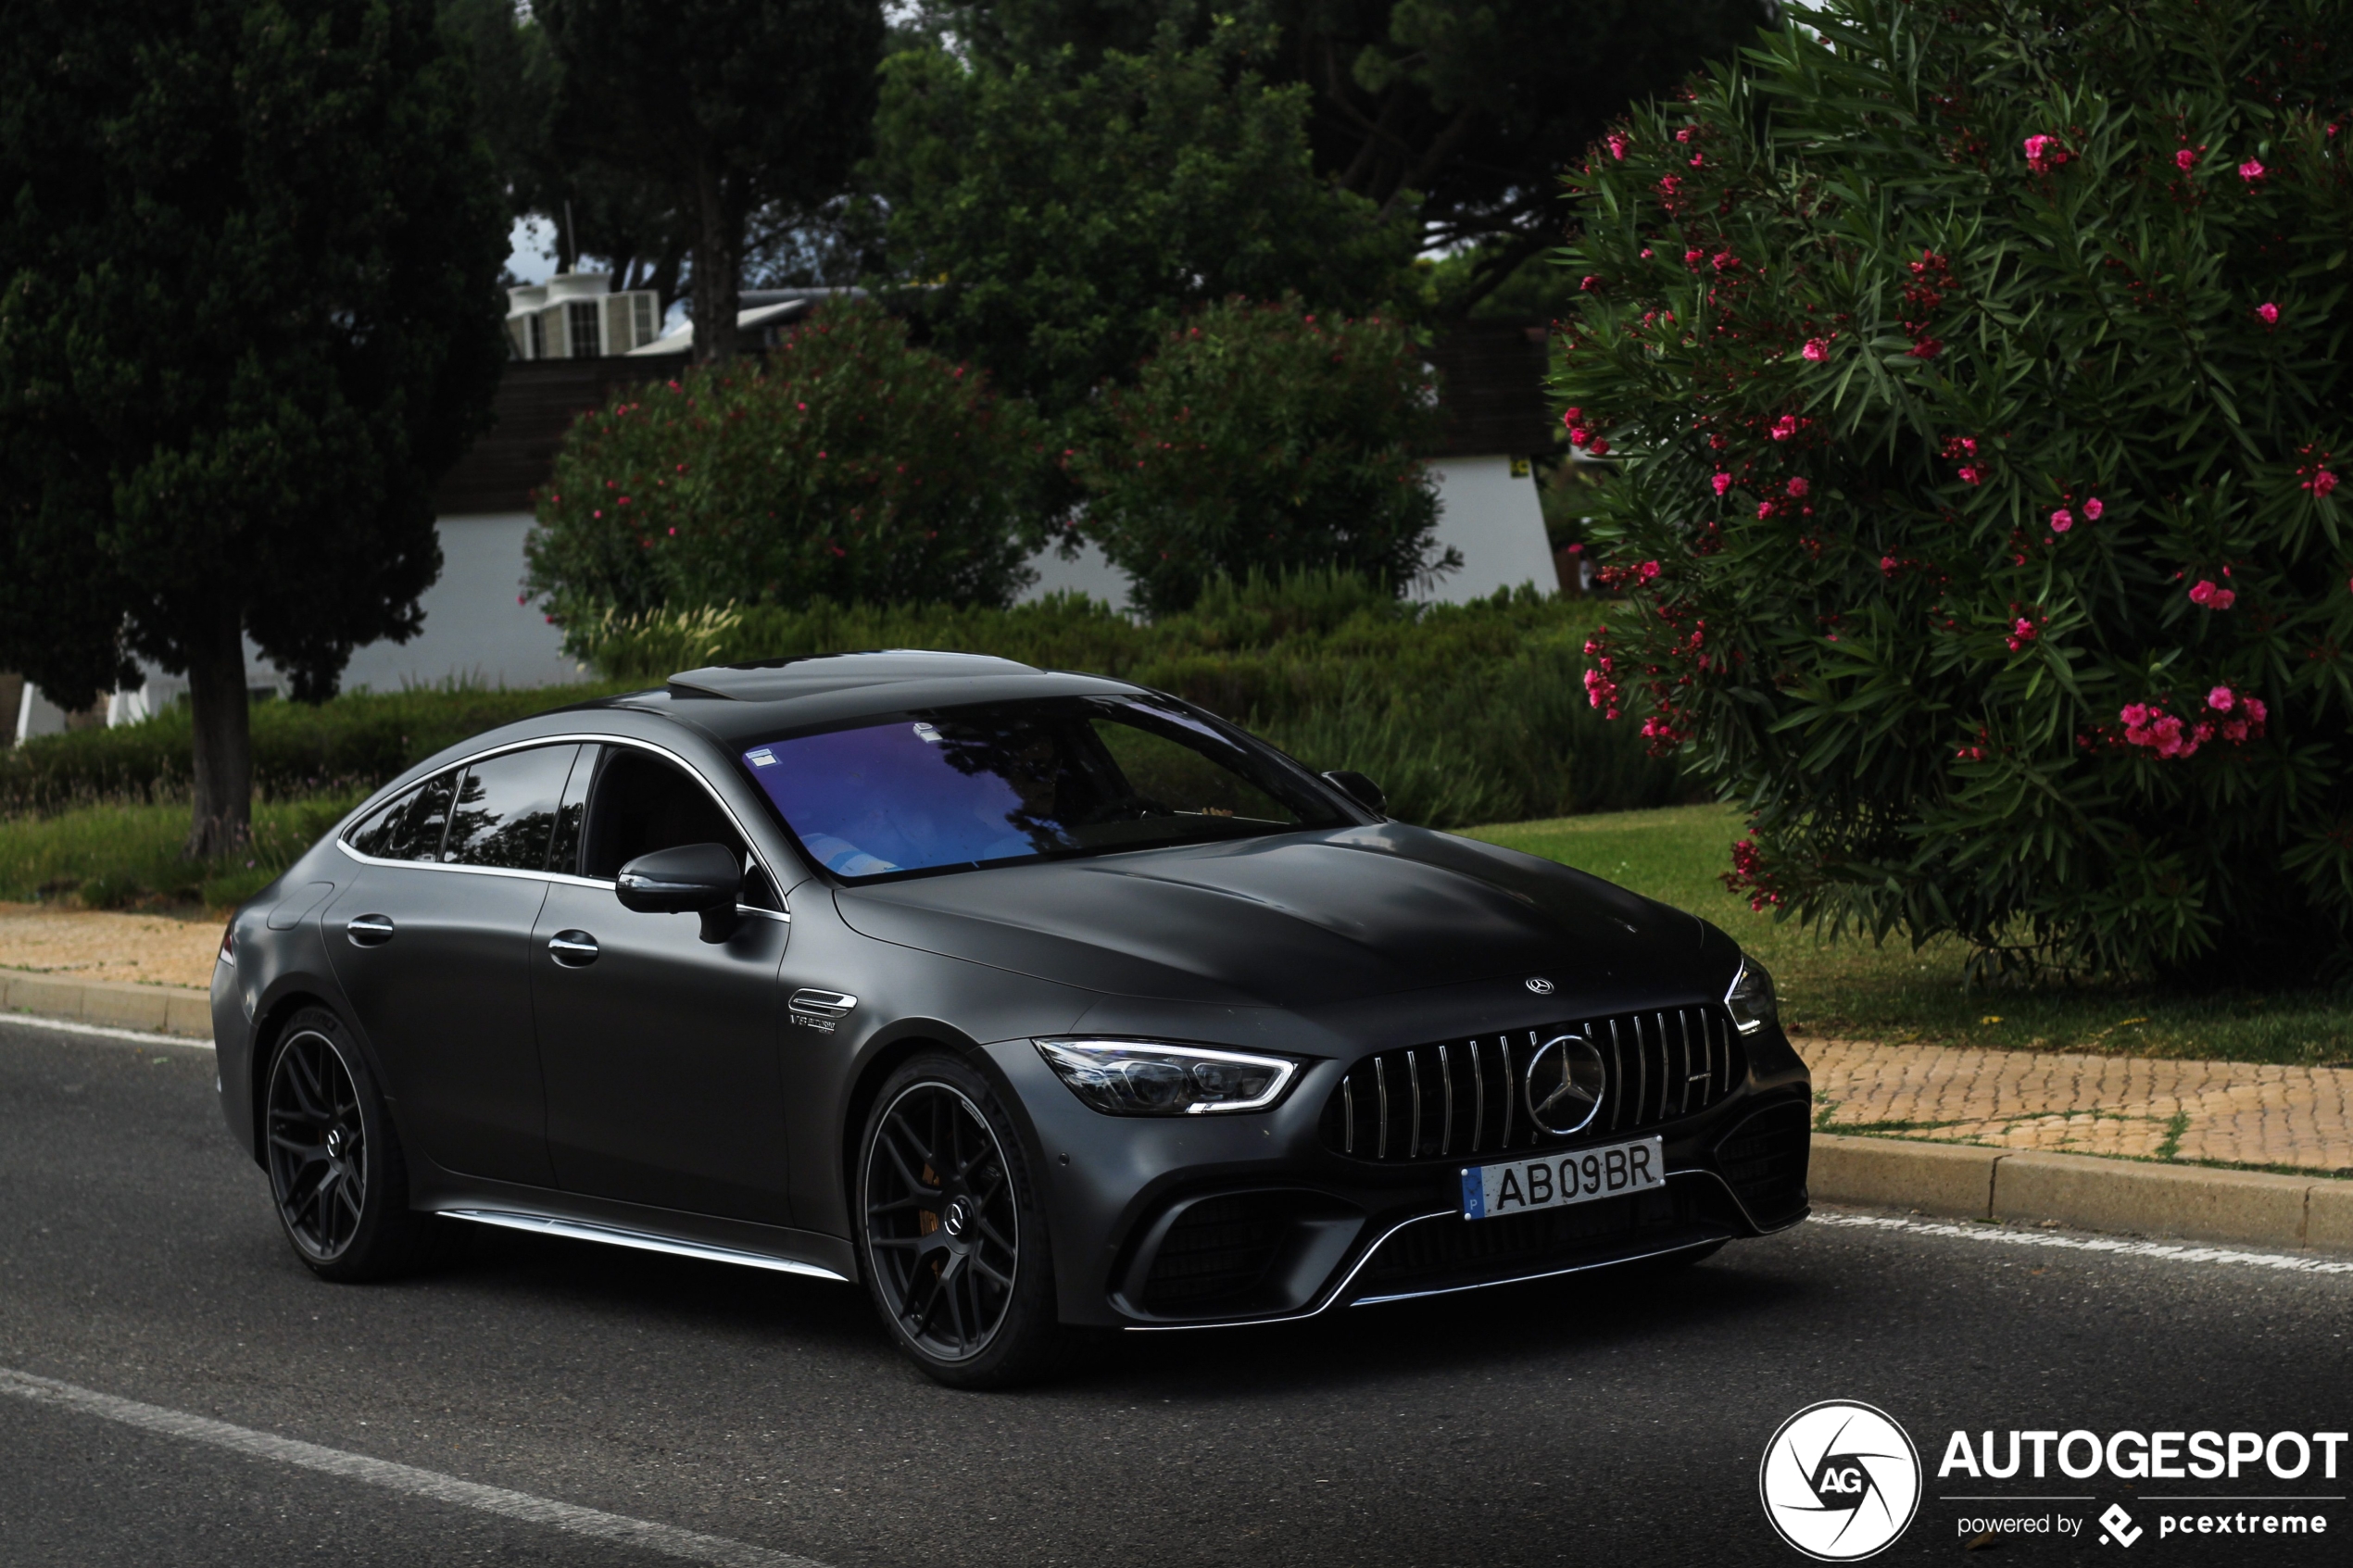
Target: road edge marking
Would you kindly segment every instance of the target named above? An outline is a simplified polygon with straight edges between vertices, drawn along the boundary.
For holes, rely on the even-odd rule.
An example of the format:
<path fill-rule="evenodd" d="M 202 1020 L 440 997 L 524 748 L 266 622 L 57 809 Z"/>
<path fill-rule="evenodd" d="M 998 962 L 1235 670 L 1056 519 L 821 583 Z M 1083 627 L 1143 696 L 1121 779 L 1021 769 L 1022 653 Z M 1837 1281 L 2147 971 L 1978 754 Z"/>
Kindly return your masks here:
<path fill-rule="evenodd" d="M 2280 1254 L 2188 1243 L 2165 1243 L 2092 1236 L 2070 1236 L 2020 1229 L 1992 1223 L 1956 1223 L 1867 1214 L 1828 1213 L 1817 1210 L 1807 1217 L 1807 1224 L 1911 1232 L 1923 1235 L 1961 1238 L 1991 1244 L 2045 1248 L 2149 1258 L 2175 1261 L 2264 1267 L 2283 1272 L 2332 1275 L 2353 1275 L 2353 1260 Z"/>
<path fill-rule="evenodd" d="M 0 1366 L 0 1394 L 113 1421 L 134 1428 L 365 1483 L 390 1490 L 722 1568 L 828 1568 L 814 1560 L 730 1539 L 550 1499 L 132 1400 Z"/>
<path fill-rule="evenodd" d="M 42 1015 L 11 1011 L 0 1013 L 0 1023 L 9 1023 L 30 1028 L 128 1041 L 145 1045 L 160 1045 L 214 1052 L 216 1048 L 214 1041 L 157 1032 L 145 1032 L 47 1017 Z"/>

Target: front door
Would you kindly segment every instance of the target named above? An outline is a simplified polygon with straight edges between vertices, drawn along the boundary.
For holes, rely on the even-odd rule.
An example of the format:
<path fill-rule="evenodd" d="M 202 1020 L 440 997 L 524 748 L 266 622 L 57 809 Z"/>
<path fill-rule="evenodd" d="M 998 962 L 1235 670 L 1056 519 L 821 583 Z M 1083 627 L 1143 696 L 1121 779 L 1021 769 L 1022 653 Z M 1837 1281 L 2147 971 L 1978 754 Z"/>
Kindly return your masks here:
<path fill-rule="evenodd" d="M 732 823 L 699 782 L 669 761 L 632 747 L 610 746 L 591 789 L 579 873 L 606 885 L 554 884 L 531 936 L 532 997 L 547 1084 L 548 1146 L 560 1186 L 571 1192 L 656 1207 L 779 1224 L 789 1223 L 778 1052 L 782 1010 L 777 981 L 790 927 L 773 897 Z M 624 862 L 658 849 L 710 841 L 727 845 L 754 870 L 732 933 L 723 941 L 704 942 L 698 915 L 637 913 L 623 907 L 609 884 Z"/>

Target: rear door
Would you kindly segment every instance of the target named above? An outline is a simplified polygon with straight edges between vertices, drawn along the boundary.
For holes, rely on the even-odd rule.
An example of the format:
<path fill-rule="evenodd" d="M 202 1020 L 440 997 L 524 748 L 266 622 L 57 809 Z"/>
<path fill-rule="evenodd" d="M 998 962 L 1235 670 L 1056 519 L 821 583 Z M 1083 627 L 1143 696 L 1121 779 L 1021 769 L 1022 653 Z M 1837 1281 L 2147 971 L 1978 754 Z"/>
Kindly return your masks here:
<path fill-rule="evenodd" d="M 560 1186 L 585 1196 L 776 1224 L 788 1223 L 778 1041 L 782 1013 L 777 979 L 790 928 L 766 874 L 713 795 L 691 771 L 648 749 L 609 746 L 590 793 L 575 882 L 557 881 L 540 912 L 531 946 L 534 1007 L 547 1078 L 550 1156 Z M 726 844 L 749 869 L 734 930 L 723 942 L 703 942 L 698 915 L 635 913 L 620 905 L 611 883 L 623 863 L 655 850 L 698 843 Z"/>
<path fill-rule="evenodd" d="M 382 1060 L 398 1126 L 414 1151 L 452 1172 L 521 1184 L 553 1185 L 545 1136 L 545 1096 L 530 1005 L 529 937 L 547 889 L 546 865 L 566 783 L 582 748 L 570 743 L 506 752 L 435 776 L 362 822 L 345 841 L 362 861 L 359 874 L 327 911 L 325 932 L 336 974 Z"/>

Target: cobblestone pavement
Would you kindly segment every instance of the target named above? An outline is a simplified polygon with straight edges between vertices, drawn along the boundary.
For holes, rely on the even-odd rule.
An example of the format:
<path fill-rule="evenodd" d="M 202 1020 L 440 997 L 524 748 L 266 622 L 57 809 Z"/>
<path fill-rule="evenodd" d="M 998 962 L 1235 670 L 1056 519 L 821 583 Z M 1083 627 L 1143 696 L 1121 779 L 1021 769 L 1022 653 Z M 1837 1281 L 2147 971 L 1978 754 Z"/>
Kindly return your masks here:
<path fill-rule="evenodd" d="M 65 909 L 41 905 L 0 903 L 0 966 L 84 981 L 129 982 L 202 988 L 208 986 L 221 932 L 221 921 L 209 917 L 189 921 L 163 914 Z"/>
<path fill-rule="evenodd" d="M 1795 1042 L 1812 1069 L 1823 1131 L 1881 1131 L 1913 1137 L 2020 1149 L 2292 1167 L 2353 1173 L 2353 1069 L 2131 1058 L 1806 1039 Z"/>

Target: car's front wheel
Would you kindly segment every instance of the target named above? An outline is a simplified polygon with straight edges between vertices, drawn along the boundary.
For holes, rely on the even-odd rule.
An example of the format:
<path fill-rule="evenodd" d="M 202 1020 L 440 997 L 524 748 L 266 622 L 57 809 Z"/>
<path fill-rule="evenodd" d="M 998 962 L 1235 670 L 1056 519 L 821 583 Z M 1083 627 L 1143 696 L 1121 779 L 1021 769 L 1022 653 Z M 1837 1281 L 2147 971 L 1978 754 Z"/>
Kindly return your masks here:
<path fill-rule="evenodd" d="M 988 1082 L 968 1064 L 946 1053 L 925 1053 L 901 1065 L 882 1087 L 859 1146 L 857 1197 L 862 1268 L 879 1312 L 898 1343 L 932 1378 L 954 1387 L 1000 1387 L 1036 1376 L 1052 1358 L 1064 1336 L 1057 1319 L 1046 1227 L 1012 1122 Z"/>
<path fill-rule="evenodd" d="M 422 1261 L 431 1235 L 432 1217 L 409 1210 L 407 1172 L 398 1140 L 367 1066 L 337 1017 L 324 1009 L 306 1009 L 288 1021 L 271 1055 L 265 1094 L 264 1132 L 269 1176 L 282 1225 L 299 1258 L 317 1274 L 334 1281 L 353 1281 L 394 1275 Z"/>

